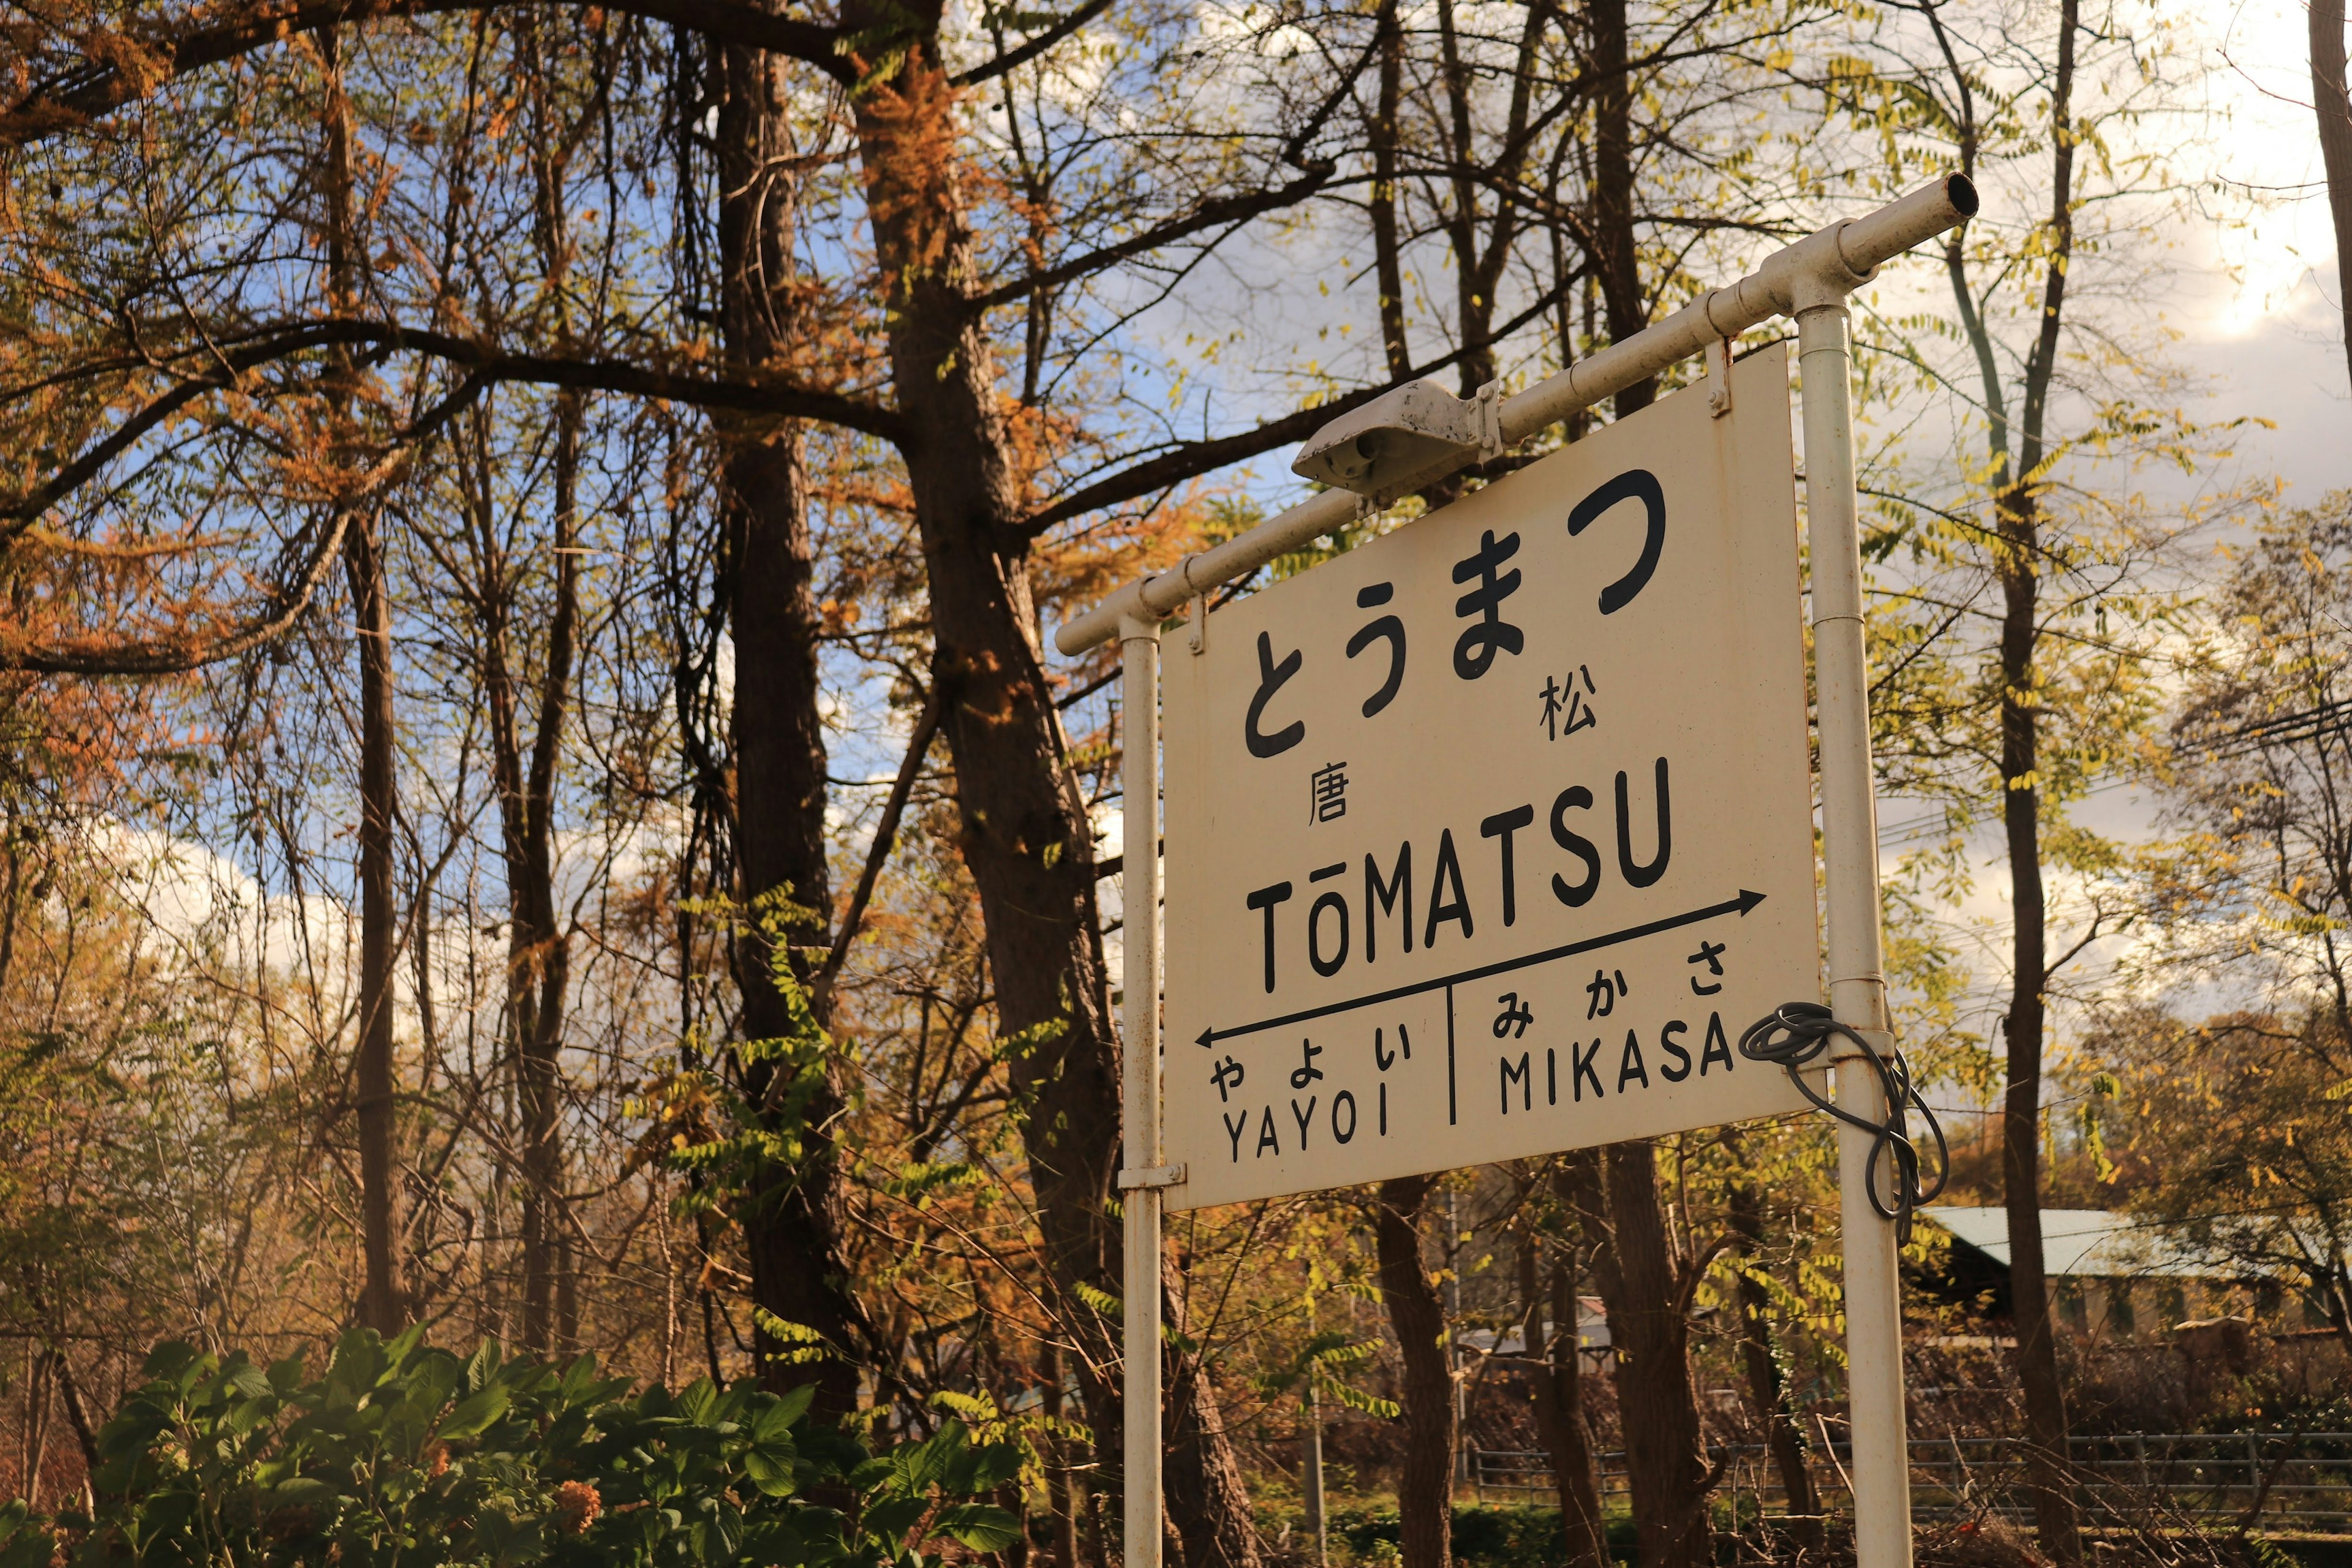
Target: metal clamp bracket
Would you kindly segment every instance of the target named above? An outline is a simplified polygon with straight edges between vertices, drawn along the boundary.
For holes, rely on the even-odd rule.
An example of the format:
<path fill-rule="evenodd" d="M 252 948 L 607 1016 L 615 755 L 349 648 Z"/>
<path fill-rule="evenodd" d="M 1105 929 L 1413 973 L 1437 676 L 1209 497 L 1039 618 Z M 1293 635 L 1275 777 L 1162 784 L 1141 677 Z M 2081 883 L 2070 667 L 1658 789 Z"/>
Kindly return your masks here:
<path fill-rule="evenodd" d="M 1165 1188 L 1184 1184 L 1187 1180 L 1187 1166 L 1181 1162 L 1167 1165 L 1144 1168 L 1122 1168 L 1118 1172 L 1117 1185 L 1122 1190 Z"/>
<path fill-rule="evenodd" d="M 1480 439 L 1478 458 L 1481 462 L 1490 462 L 1503 456 L 1507 448 L 1502 428 L 1502 381 L 1497 378 L 1482 384 L 1474 395 L 1478 410 Z"/>
<path fill-rule="evenodd" d="M 1710 385 L 1707 405 L 1712 418 L 1722 418 L 1732 411 L 1732 396 L 1730 373 L 1732 362 L 1732 343 L 1729 338 L 1717 338 L 1706 344 L 1705 352 L 1706 377 Z"/>

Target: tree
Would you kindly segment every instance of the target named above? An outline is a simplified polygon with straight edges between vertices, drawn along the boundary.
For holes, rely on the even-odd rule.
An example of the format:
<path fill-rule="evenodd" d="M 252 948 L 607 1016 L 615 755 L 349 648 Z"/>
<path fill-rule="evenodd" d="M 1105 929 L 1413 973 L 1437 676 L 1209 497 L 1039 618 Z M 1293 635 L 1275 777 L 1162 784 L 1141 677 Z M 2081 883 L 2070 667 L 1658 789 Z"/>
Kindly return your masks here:
<path fill-rule="evenodd" d="M 2308 14 L 2309 57 L 2315 110 L 2336 243 L 2339 300 L 2343 316 L 2347 365 L 2352 367 L 2352 97 L 2347 97 L 2345 6 L 2342 0 L 2312 0 Z"/>
<path fill-rule="evenodd" d="M 827 1026 L 827 1005 L 811 954 L 830 947 L 834 911 L 825 830 L 827 751 L 821 717 L 821 623 L 815 602 L 803 427 L 799 422 L 736 416 L 721 418 L 717 511 L 722 543 L 719 573 L 736 654 L 736 687 L 728 710 L 733 791 L 728 822 L 744 921 L 733 954 L 746 1042 L 796 1041 Z M 845 1065 L 830 1047 L 809 1054 L 747 1045 L 728 1053 L 737 1095 L 758 1134 L 778 1135 L 797 1158 L 752 1157 L 738 1209 L 750 1258 L 762 1373 L 778 1391 L 798 1379 L 813 1348 L 820 1412 L 838 1419 L 857 1408 L 860 1363 L 873 1360 L 864 1311 L 849 1284 L 843 1238 L 847 1201 L 833 1131 L 844 1113 Z M 791 59 L 766 50 L 722 44 L 708 50 L 709 100 L 718 119 L 713 163 L 719 321 L 727 363 L 740 374 L 788 371 L 826 325 L 797 260 L 803 157 Z"/>
<path fill-rule="evenodd" d="M 1643 1562 L 1685 1568 L 1710 1561 L 1712 1535 L 1706 1503 L 1723 1467 L 1709 1465 L 1703 1447 L 1689 1360 L 1689 1305 L 1710 1258 L 1684 1256 L 1668 1233 L 1659 1201 L 1655 1146 L 1643 1141 L 1570 1156 L 1564 1190 L 1595 1250 L 1593 1276 L 1607 1313 L 1626 1444 L 1626 1464 Z"/>
<path fill-rule="evenodd" d="M 2123 1149 L 2140 1157 L 2147 1179 L 2131 1195 L 2132 1208 L 2166 1226 L 2167 1234 L 2243 1279 L 2288 1281 L 2321 1310 L 2338 1341 L 2352 1351 L 2352 1127 L 2340 1108 L 2345 1040 L 2324 1007 L 2298 1018 L 2256 1014 L 2224 1015 L 2196 1027 L 2154 1009 L 2133 1010 L 2111 1022 L 2097 1044 L 2116 1067 Z"/>
<path fill-rule="evenodd" d="M 1735 1129 L 1724 1130 L 1724 1149 L 1733 1164 L 1727 1200 L 1727 1220 L 1740 1254 L 1735 1268 L 1734 1296 L 1740 1358 L 1756 1413 L 1762 1424 L 1766 1446 L 1780 1479 L 1793 1540 L 1801 1551 L 1816 1563 L 1826 1561 L 1828 1547 L 1822 1503 L 1810 1468 L 1810 1446 L 1798 1423 L 1782 1368 L 1781 1351 L 1775 1333 L 1775 1295 L 1764 1257 L 1767 1242 L 1762 1182 L 1745 1138 Z"/>
<path fill-rule="evenodd" d="M 2247 973 L 2284 989 L 2287 1011 L 2315 1005 L 2326 1026 L 2304 1038 L 2336 1065 L 2352 1068 L 2352 1058 L 2334 1056 L 2352 1037 L 2352 752 L 2343 718 L 2352 697 L 2352 492 L 2338 492 L 2263 525 L 2237 560 L 2213 604 L 2212 620 L 2172 730 L 2173 763 L 2167 788 L 2168 815 L 2189 832 L 2179 858 L 2154 863 L 2153 903 L 2171 944 L 2167 955 L 2187 958 L 2216 974 Z"/>
<path fill-rule="evenodd" d="M 952 128 L 938 118 L 954 90 L 937 65 L 939 19 L 918 20 L 893 68 L 866 77 L 835 44 L 873 33 L 870 17 L 848 16 L 838 28 L 743 13 L 706 17 L 717 46 L 779 53 L 814 68 L 814 80 L 855 89 L 867 180 L 866 216 L 876 221 L 881 262 L 904 294 L 894 315 L 904 412 L 856 396 L 800 387 L 788 375 L 731 380 L 674 367 L 678 360 L 657 350 L 635 363 L 599 355 L 606 325 L 541 315 L 503 324 L 514 337 L 537 341 L 517 358 L 465 324 L 453 332 L 399 321 L 401 303 L 387 288 L 371 290 L 372 316 L 330 309 L 322 321 L 299 310 L 257 323 L 246 300 L 225 307 L 241 324 L 214 323 L 243 344 L 254 365 L 275 364 L 328 343 L 425 352 L 416 368 L 429 378 L 450 353 L 465 363 L 468 387 L 513 378 L 583 391 L 598 388 L 688 398 L 712 409 L 755 412 L 766 418 L 819 417 L 891 439 L 920 426 L 925 440 L 909 444 L 916 511 L 930 531 L 931 608 L 954 703 L 944 710 L 975 835 L 967 849 L 992 912 L 992 939 L 1001 943 L 999 1013 L 1008 1032 L 1035 1040 L 1015 1063 L 1026 1092 L 1042 1096 L 1032 1157 L 1072 1321 L 1091 1321 L 1078 1282 L 1098 1289 L 1117 1276 L 1114 1232 L 1102 1214 L 1116 1114 L 1087 839 L 1034 640 L 1034 605 L 1018 570 L 993 593 L 982 584 L 1026 551 L 1024 534 L 1045 523 L 1022 516 L 1019 500 L 1003 487 L 1012 473 L 982 328 L 988 312 L 1061 283 L 1041 275 L 993 292 L 976 292 L 969 264 L 970 227 L 952 178 L 941 181 L 940 154 L 953 153 Z M 1059 264 L 1059 279 L 1070 282 L 1202 232 L 1213 237 L 1259 212 L 1298 200 L 1315 187 L 1312 178 L 1291 187 L 1206 202 L 1099 253 Z M 1084 510 L 1152 492 L 1202 468 L 1279 443 L 1301 425 L 1277 421 L 1272 429 L 1162 455 L 1134 474 L 1087 487 Z M 1193 1491 L 1219 1500 L 1209 1519 L 1236 1521 L 1237 1479 L 1215 1420 L 1178 1420 L 1186 1451 L 1206 1449 L 1212 1480 Z M 163 84 L 162 79 L 128 79 L 100 65 L 110 86 L 78 97 L 62 116 L 36 111 L 16 122 L 21 134 L 37 139 Z M 165 52 L 176 61 L 167 78 L 267 48 L 272 36 L 222 32 L 206 22 Z M 804 822 L 821 813 L 822 755 L 803 755 L 772 793 L 762 784 L 753 827 L 765 827 L 767 804 L 780 800 Z M 737 89 L 729 133 L 758 141 L 774 122 L 779 87 L 772 73 Z M 822 883 L 824 867 L 799 832 L 798 877 L 777 866 L 750 868 L 752 893 Z M 128 422 L 130 427 L 218 395 L 200 368 Z M 754 1270 L 776 1287 L 838 1278 L 837 1270 L 803 1256 Z M 789 506 L 784 521 L 745 531 L 746 557 L 766 551 L 791 569 Z M 100 441 L 62 478 L 69 490 L 124 448 Z M 758 1203 L 789 1210 L 823 1184 L 793 1182 L 767 1186 Z M 1108 1444 L 1118 1429 L 1100 1378 L 1090 1377 L 1096 1428 Z M 749 236 L 741 222 L 775 210 L 764 185 L 721 226 Z M 730 252 L 743 265 L 784 259 L 763 237 Z M 1083 15 L 1057 31 L 1049 30 L 1019 58 L 1034 58 L 1087 19 Z M 739 321 L 777 304 L 737 289 Z M 805 647 L 786 635 L 782 659 L 812 665 Z M 1033 912 L 1060 908 L 1043 931 L 1024 931 Z M 807 736 L 807 726 L 776 714 L 778 734 Z M 1041 809 L 1064 826 L 1039 841 Z M 744 149 L 753 166 L 768 167 L 765 144 Z M 761 346 L 738 335 L 736 353 L 758 358 Z M 754 678 L 772 667 L 753 638 Z M 741 970 L 756 994 L 763 970 L 756 963 Z M 974 514 L 958 499 L 978 496 L 989 505 Z M 1173 1386 L 1207 1393 L 1205 1384 L 1179 1378 Z M 66 491 L 52 484 L 39 497 L 46 505 Z M 786 288 L 772 267 L 761 275 L 769 285 Z M 770 68 L 738 61 L 755 79 Z M 1089 1370 L 1108 1365 L 1097 1354 L 1083 1361 Z M 950 263 L 934 267 L 935 240 Z M 201 78 L 188 75 L 188 91 L 202 91 Z"/>
<path fill-rule="evenodd" d="M 1394 4 L 1331 16 L 1318 41 L 1337 69 L 1356 58 L 1373 61 L 1358 168 L 1376 292 L 1370 334 L 1391 377 L 1410 375 L 1416 344 L 1439 337 L 1457 346 L 1462 395 L 1538 365 L 1561 365 L 1642 330 L 1708 265 L 1733 254 L 1681 237 L 1772 226 L 1774 195 L 1751 183 L 1736 106 L 1780 84 L 1748 66 L 1806 20 L 1803 5 L 1701 14 L 1600 3 L 1566 12 L 1533 5 L 1477 13 L 1447 4 L 1419 15 Z M 1613 1318 L 1654 1329 L 1655 1344 L 1637 1373 L 1620 1363 L 1619 1396 L 1645 1439 L 1629 1449 L 1629 1479 L 1650 1552 L 1684 1538 L 1713 1479 L 1699 1456 L 1696 1395 L 1687 1372 L 1654 1371 L 1660 1356 L 1684 1354 L 1686 1338 L 1662 1326 L 1688 1302 L 1670 1270 L 1638 1267 L 1599 1273 Z M 1415 1403 L 1454 1394 L 1426 1358 L 1414 1279 L 1397 1268 L 1383 1289 L 1407 1370 L 1402 1400 L 1411 1433 L 1399 1500 L 1406 1542 L 1442 1540 L 1449 1488 L 1444 1475 L 1416 1476 L 1414 1466 L 1451 1464 L 1433 1438 L 1440 1416 Z M 1595 1220 L 1628 1258 L 1664 1257 L 1669 1247 L 1661 1204 L 1632 1180 L 1609 1184 Z M 1575 1420 L 1573 1329 L 1538 1401 L 1565 1498 L 1578 1498 Z M 1441 506 L 1486 477 L 1475 470 L 1427 488 L 1419 503 Z M 1654 402 L 1659 386 L 1650 380 L 1618 393 L 1611 412 L 1622 418 Z M 1391 1183 L 1381 1195 L 1384 1216 L 1416 1212 Z M 1579 437 L 1598 416 L 1579 414 L 1565 435 Z M 1652 1168 L 1645 1150 L 1628 1156 L 1627 1173 Z M 1656 1410 L 1657 1399 L 1681 1399 L 1688 1408 Z"/>
<path fill-rule="evenodd" d="M 356 1047 L 352 1057 L 353 1104 L 359 1132 L 362 1230 L 365 1272 L 355 1311 L 357 1322 L 389 1337 L 406 1326 L 414 1310 L 407 1276 L 407 1238 L 399 1152 L 393 1017 L 397 934 L 394 928 L 394 834 L 398 807 L 394 773 L 395 715 L 391 591 L 372 509 L 344 525 L 344 550 L 359 671 L 358 718 L 360 762 L 359 887 L 361 952 Z M 341 70 L 340 40 L 329 34 L 323 49 L 324 163 L 320 174 L 330 309 L 348 313 L 357 301 L 351 107 Z M 337 350 L 326 389 L 331 442 L 348 443 L 355 367 L 347 353 Z"/>
<path fill-rule="evenodd" d="M 1999 818 L 2011 905 L 2000 987 L 2004 1040 L 2003 1178 L 2033 1507 L 2042 1548 L 2064 1564 L 2080 1559 L 2080 1535 L 2065 1469 L 2067 1415 L 2049 1316 L 2040 1221 L 2042 1078 L 2051 998 L 2072 966 L 2130 916 L 2110 883 L 2122 860 L 2116 845 L 2067 824 L 2063 808 L 2099 773 L 2129 766 L 2155 713 L 2153 680 L 2173 604 L 2155 573 L 2168 540 L 2198 519 L 2163 517 L 2115 475 L 2137 461 L 2179 465 L 2204 435 L 2168 412 L 2161 352 L 2101 307 L 2127 289 L 2143 227 L 2177 200 L 2149 132 L 2170 94 L 2166 23 L 2156 18 L 2142 37 L 2118 7 L 2088 16 L 2077 0 L 2063 0 L 2046 33 L 1923 0 L 1908 8 L 1927 48 L 1834 86 L 1900 164 L 1947 162 L 1990 191 L 1988 213 L 1946 240 L 1945 272 L 1960 330 L 1948 353 L 1939 313 L 1888 323 L 1887 351 L 1952 403 L 1964 436 L 1956 465 L 1965 482 L 1866 481 L 1887 521 L 1864 549 L 1878 563 L 1874 715 L 1883 787 L 1940 801 L 1954 837 L 1909 869 L 1951 891 L 1967 881 L 1961 836 L 1976 822 Z M 2125 126 L 2141 128 L 2132 150 L 2117 144 Z"/>
<path fill-rule="evenodd" d="M 2104 1039 L 2120 1077 L 2119 1116 L 2147 1174 L 2134 1205 L 2176 1226 L 2185 1240 L 2259 1277 L 2293 1279 L 2352 1347 L 2352 1275 L 2347 1275 L 2347 1226 L 2352 1226 L 2352 1148 L 2340 1106 L 2352 1060 L 2352 751 L 2343 721 L 2352 630 L 2352 494 L 2337 493 L 2266 522 L 2236 558 L 2219 592 L 2172 730 L 2166 814 L 2186 837 L 2146 861 L 2149 908 L 2161 938 L 2147 959 L 2231 984 L 2263 1006 L 2191 1026 L 2150 1007 L 2121 1013 Z"/>
<path fill-rule="evenodd" d="M 1423 1260 L 1420 1213 L 1436 1178 L 1414 1175 L 1381 1183 L 1376 1192 L 1374 1216 L 1381 1297 L 1396 1338 L 1403 1371 L 1402 1408 L 1405 1429 L 1405 1452 L 1399 1482 L 1400 1550 L 1406 1568 L 1445 1568 L 1451 1562 L 1453 1468 L 1458 1436 L 1449 1329 L 1442 1303 Z"/>
<path fill-rule="evenodd" d="M 1573 1223 L 1570 1189 L 1562 1170 L 1555 1166 L 1552 1225 L 1541 1229 L 1530 1220 L 1521 1231 L 1518 1259 L 1522 1342 L 1535 1364 L 1531 1373 L 1537 1427 L 1559 1498 L 1570 1568 L 1607 1568 L 1610 1560 L 1596 1468 L 1597 1452 L 1583 1401 L 1584 1357 L 1578 1285 L 1591 1255 Z M 1548 1238 L 1551 1257 L 1549 1270 L 1543 1265 Z"/>

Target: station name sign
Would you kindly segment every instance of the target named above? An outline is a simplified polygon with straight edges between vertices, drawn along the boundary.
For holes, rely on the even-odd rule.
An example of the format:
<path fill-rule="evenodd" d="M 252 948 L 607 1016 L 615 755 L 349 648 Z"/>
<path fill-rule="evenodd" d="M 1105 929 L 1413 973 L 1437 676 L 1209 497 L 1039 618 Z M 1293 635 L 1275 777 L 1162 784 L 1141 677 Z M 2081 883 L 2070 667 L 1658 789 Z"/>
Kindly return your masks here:
<path fill-rule="evenodd" d="M 1775 346 L 1733 367 L 1729 413 L 1717 416 L 1704 387 L 1681 392 L 1424 518 L 1213 614 L 1200 654 L 1170 638 L 1163 677 L 1167 815 L 1165 1157 L 1187 1166 L 1168 1201 L 1178 1209 L 1341 1186 L 1799 1110 L 1804 1105 L 1782 1072 L 1737 1058 L 1739 1031 L 1780 1003 L 1820 995 L 1807 731 L 1785 350 Z"/>

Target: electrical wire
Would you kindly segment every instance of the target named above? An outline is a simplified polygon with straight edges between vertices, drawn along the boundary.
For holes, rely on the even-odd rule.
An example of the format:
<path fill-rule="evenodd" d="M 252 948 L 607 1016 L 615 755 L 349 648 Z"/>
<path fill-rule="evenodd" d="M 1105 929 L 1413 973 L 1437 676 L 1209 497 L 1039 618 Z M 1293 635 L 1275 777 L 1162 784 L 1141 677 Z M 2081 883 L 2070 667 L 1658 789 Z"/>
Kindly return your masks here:
<path fill-rule="evenodd" d="M 2352 697 L 2250 722 L 2194 740 L 2177 742 L 2172 750 L 2175 758 L 2190 759 L 2204 756 L 2216 761 L 2232 760 L 2269 743 L 2301 744 L 2336 735 L 2352 736 Z M 1878 842 L 1882 851 L 1942 837 L 1949 831 L 1949 813 L 1942 809 L 1878 825 Z M 2152 788 L 2150 779 L 2136 773 L 2091 786 L 2082 792 L 2084 798 L 2131 787 Z"/>
<path fill-rule="evenodd" d="M 1738 1049 L 1748 1059 L 1780 1064 L 1801 1093 L 1817 1108 L 1874 1138 L 1864 1168 L 1865 1188 L 1874 1212 L 1896 1226 L 1898 1245 L 1910 1242 L 1914 1209 L 1942 1193 L 1950 1173 L 1949 1147 L 1937 1120 L 1918 1092 L 1906 1060 L 1898 1048 L 1890 1060 L 1880 1056 L 1856 1030 L 1834 1019 L 1829 1007 L 1817 1003 L 1797 1002 L 1783 1005 L 1743 1032 Z M 1888 1110 L 1882 1122 L 1854 1114 L 1818 1094 L 1801 1071 L 1822 1055 L 1835 1036 L 1851 1040 L 1877 1073 Z M 1933 1184 L 1923 1188 L 1919 1148 L 1910 1135 L 1906 1114 L 1915 1106 L 1933 1140 L 1937 1155 Z M 1882 1201 L 1879 1171 L 1883 1157 L 1892 1169 L 1891 1201 Z"/>

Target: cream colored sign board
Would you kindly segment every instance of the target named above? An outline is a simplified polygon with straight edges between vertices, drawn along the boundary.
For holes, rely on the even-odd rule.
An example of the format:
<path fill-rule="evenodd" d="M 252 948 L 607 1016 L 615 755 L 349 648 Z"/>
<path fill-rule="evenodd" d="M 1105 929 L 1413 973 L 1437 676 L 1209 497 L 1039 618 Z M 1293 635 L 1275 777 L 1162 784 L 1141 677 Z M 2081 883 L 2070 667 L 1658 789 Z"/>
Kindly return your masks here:
<path fill-rule="evenodd" d="M 1786 351 L 1773 347 L 1736 366 L 1728 416 L 1712 417 L 1706 387 L 1685 390 L 1434 514 L 1213 613 L 1199 655 L 1180 634 L 1163 644 L 1166 892 L 1165 1157 L 1188 1172 L 1168 1198 L 1176 1209 L 1318 1190 L 1802 1110 L 1782 1070 L 1737 1057 L 1739 1032 L 1782 1002 L 1820 996 Z"/>

